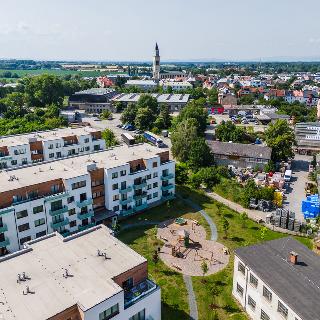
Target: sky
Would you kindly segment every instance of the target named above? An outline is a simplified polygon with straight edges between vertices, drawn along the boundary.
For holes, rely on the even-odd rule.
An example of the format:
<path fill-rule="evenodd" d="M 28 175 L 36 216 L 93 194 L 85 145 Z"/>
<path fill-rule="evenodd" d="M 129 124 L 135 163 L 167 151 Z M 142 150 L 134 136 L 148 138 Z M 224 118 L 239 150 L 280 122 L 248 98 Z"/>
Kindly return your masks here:
<path fill-rule="evenodd" d="M 320 60 L 320 0 L 314 0 L 185 0 L 27 0 L 0 0 L 0 58 L 51 60 L 122 61 L 150 61 L 154 52 L 154 44 L 158 42 L 162 61 L 170 60 L 189 61 L 193 60 L 204 61 L 214 60 L 233 61 L 256 60 Z"/>

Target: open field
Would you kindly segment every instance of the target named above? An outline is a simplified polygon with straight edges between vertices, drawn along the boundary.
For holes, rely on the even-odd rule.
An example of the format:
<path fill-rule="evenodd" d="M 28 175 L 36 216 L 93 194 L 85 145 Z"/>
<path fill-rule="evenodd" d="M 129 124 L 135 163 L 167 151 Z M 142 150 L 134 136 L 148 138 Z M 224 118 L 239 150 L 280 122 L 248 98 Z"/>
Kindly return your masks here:
<path fill-rule="evenodd" d="M 225 269 L 213 275 L 202 277 L 192 277 L 197 301 L 200 320 L 211 320 L 216 319 L 215 312 L 220 320 L 232 319 L 237 320 L 244 320 L 248 318 L 242 311 L 232 297 L 233 252 L 237 247 L 261 242 L 261 225 L 249 220 L 243 226 L 238 214 L 221 204 L 207 197 L 203 194 L 183 187 L 178 188 L 180 194 L 198 204 L 204 209 L 217 225 L 219 236 L 218 241 L 230 249 L 231 257 L 229 264 Z M 166 266 L 160 261 L 155 264 L 152 260 L 153 251 L 162 244 L 156 237 L 156 230 L 151 222 L 158 222 L 180 216 L 197 219 L 206 230 L 208 239 L 210 230 L 206 222 L 199 213 L 185 203 L 182 199 L 178 198 L 171 203 L 170 208 L 165 204 L 149 210 L 142 214 L 122 222 L 122 225 L 131 224 L 132 228 L 126 229 L 119 233 L 119 238 L 135 250 L 147 258 L 149 263 L 149 275 L 162 287 L 163 319 L 188 319 L 188 303 L 186 289 L 181 275 Z M 223 230 L 221 224 L 223 215 L 230 223 L 227 239 L 223 238 Z M 264 241 L 286 236 L 287 235 L 267 230 Z M 312 240 L 296 237 L 300 241 L 312 249 Z M 143 223 L 150 222 L 149 226 L 136 226 L 137 222 Z"/>

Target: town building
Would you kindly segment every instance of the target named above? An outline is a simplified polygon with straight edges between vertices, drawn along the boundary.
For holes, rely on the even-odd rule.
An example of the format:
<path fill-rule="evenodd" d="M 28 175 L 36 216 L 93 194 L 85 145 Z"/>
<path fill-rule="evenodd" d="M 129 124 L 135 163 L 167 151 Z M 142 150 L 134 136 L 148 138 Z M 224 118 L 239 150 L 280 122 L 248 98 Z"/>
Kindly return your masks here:
<path fill-rule="evenodd" d="M 188 77 L 188 75 L 186 72 L 177 70 L 162 70 L 160 73 L 160 80 L 171 80 L 186 81 Z"/>
<path fill-rule="evenodd" d="M 100 225 L 77 234 L 64 238 L 58 233 L 53 233 L 25 244 L 22 250 L 10 255 L 0 258 L 0 271 L 1 275 L 0 288 L 0 318 L 7 320 L 42 320 L 46 319 L 57 320 L 100 320 L 115 319 L 120 320 L 161 319 L 161 290 L 154 282 L 148 279 L 148 267 L 147 260 L 113 236 L 110 229 L 102 225 Z"/>
<path fill-rule="evenodd" d="M 299 242 L 290 237 L 265 242 L 261 244 L 239 248 L 235 250 L 233 286 L 232 294 L 239 302 L 252 320 L 273 320 L 277 319 L 298 320 L 313 320 L 319 318 L 320 310 L 319 298 L 320 290 L 320 257 Z"/>
<path fill-rule="evenodd" d="M 117 218 L 123 218 L 134 214 L 173 198 L 175 193 L 175 162 L 169 160 L 169 152 L 147 144 L 140 144 L 131 146 L 122 145 L 100 152 L 16 169 L 0 171 L 0 255 L 15 251 L 22 248 L 24 243 L 50 233 L 57 231 L 65 236 L 90 227 L 98 223 L 114 223 Z"/>
<path fill-rule="evenodd" d="M 237 168 L 247 168 L 249 167 L 254 168 L 258 167 L 258 168 L 263 170 L 265 166 L 271 159 L 271 148 L 265 146 L 253 144 L 245 144 L 228 142 L 214 141 L 207 141 L 208 144 L 213 154 L 215 163 L 219 165 L 228 166 L 233 166 Z"/>
<path fill-rule="evenodd" d="M 310 155 L 319 153 L 320 151 L 320 122 L 309 122 L 307 123 L 297 123 L 295 126 L 295 138 L 297 143 L 297 147 L 296 151 L 300 154 L 306 154 Z"/>
<path fill-rule="evenodd" d="M 143 91 L 151 91 L 157 88 L 158 84 L 154 80 L 146 79 L 138 79 L 134 80 L 127 80 L 125 87 L 135 87 Z"/>
<path fill-rule="evenodd" d="M 166 80 L 160 82 L 160 86 L 162 86 L 163 90 L 168 90 L 170 87 L 172 90 L 173 91 L 179 91 L 191 89 L 193 88 L 192 84 L 191 84 L 187 81 L 172 81 Z"/>
<path fill-rule="evenodd" d="M 114 89 L 106 88 L 93 88 L 86 90 L 80 91 L 75 93 L 69 97 L 69 107 L 75 108 L 77 109 L 84 110 L 88 113 L 101 113 L 106 110 L 111 110 L 111 100 L 114 96 L 118 94 Z"/>
<path fill-rule="evenodd" d="M 168 105 L 171 113 L 172 112 L 179 111 L 188 103 L 190 96 L 189 94 L 160 94 L 154 93 L 150 95 L 155 98 L 156 98 L 159 105 L 164 104 Z M 140 93 L 134 93 L 128 94 L 124 93 L 116 96 L 112 99 L 112 103 L 118 102 L 122 102 L 125 106 L 129 103 L 137 103 L 142 94 Z"/>
<path fill-rule="evenodd" d="M 229 93 L 225 93 L 221 92 L 218 95 L 218 103 L 222 105 L 223 106 L 236 106 L 237 104 L 237 97 L 233 94 Z"/>
<path fill-rule="evenodd" d="M 9 169 L 37 163 L 51 161 L 63 158 L 100 151 L 105 149 L 105 142 L 101 136 L 101 131 L 89 127 L 69 128 L 58 129 L 47 131 L 35 132 L 33 133 L 0 137 L 0 169 Z"/>

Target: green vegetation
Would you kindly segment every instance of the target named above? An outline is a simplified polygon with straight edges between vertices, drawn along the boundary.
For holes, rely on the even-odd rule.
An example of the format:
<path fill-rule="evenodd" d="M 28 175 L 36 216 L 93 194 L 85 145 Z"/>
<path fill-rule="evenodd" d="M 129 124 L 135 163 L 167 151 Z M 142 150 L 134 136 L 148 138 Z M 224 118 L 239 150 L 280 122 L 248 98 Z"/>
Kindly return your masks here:
<path fill-rule="evenodd" d="M 241 143 L 251 143 L 255 141 L 255 136 L 248 134 L 243 127 L 236 126 L 235 124 L 230 121 L 222 121 L 216 128 L 215 130 L 216 138 L 223 142 L 229 142 L 229 141 Z"/>
<path fill-rule="evenodd" d="M 116 138 L 114 132 L 110 129 L 106 128 L 102 133 L 102 138 L 105 140 L 106 148 L 110 148 L 111 147 L 119 144 L 119 143 Z"/>

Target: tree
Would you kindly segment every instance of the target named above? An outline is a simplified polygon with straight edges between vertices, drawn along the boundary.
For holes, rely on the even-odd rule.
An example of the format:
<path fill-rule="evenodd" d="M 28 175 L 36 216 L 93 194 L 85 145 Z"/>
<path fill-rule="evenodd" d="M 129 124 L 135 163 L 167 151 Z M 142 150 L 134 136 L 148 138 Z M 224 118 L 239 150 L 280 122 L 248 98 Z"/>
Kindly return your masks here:
<path fill-rule="evenodd" d="M 216 138 L 224 142 L 229 142 L 229 141 L 242 143 L 247 142 L 252 142 L 254 141 L 254 137 L 249 137 L 251 136 L 247 135 L 244 129 L 240 127 L 238 127 L 233 123 L 230 121 L 222 121 L 216 128 L 215 130 Z"/>
<path fill-rule="evenodd" d="M 245 228 L 248 220 L 248 214 L 246 212 L 242 212 L 240 215 L 241 225 L 242 223 L 242 228 Z"/>
<path fill-rule="evenodd" d="M 137 108 L 135 104 L 133 104 L 129 103 L 128 105 L 121 115 L 121 122 L 124 124 L 128 123 L 130 124 L 134 124 L 135 118 L 136 118 Z"/>
<path fill-rule="evenodd" d="M 200 137 L 196 139 L 191 142 L 188 158 L 188 164 L 189 164 L 191 168 L 196 169 L 200 169 L 198 168 L 209 166 L 213 164 L 213 155 L 211 151 L 204 138 Z"/>
<path fill-rule="evenodd" d="M 141 130 L 149 130 L 151 127 L 155 119 L 155 115 L 150 107 L 139 107 L 137 111 L 134 123 L 137 128 Z"/>
<path fill-rule="evenodd" d="M 292 147 L 295 142 L 295 138 L 294 131 L 289 127 L 288 123 L 284 120 L 278 120 L 274 123 L 269 125 L 265 132 L 266 142 L 269 147 L 272 148 L 272 160 L 276 162 L 280 161 L 285 160 L 294 156 L 294 151 L 293 153 Z"/>
<path fill-rule="evenodd" d="M 202 271 L 204 277 L 205 275 L 209 270 L 208 266 L 205 260 L 202 260 L 201 267 L 201 269 Z"/>
<path fill-rule="evenodd" d="M 118 144 L 118 142 L 112 130 L 108 129 L 105 129 L 102 133 L 102 137 L 105 141 L 107 149 Z"/>
<path fill-rule="evenodd" d="M 171 118 L 169 110 L 169 106 L 166 104 L 164 104 L 160 106 L 160 111 L 159 115 L 156 120 L 154 124 L 154 126 L 160 130 L 164 129 L 168 129 L 171 125 L 172 118 Z"/>
<path fill-rule="evenodd" d="M 101 115 L 101 118 L 104 119 L 109 119 L 109 117 L 112 117 L 112 112 L 109 110 L 104 110 Z"/>
<path fill-rule="evenodd" d="M 227 238 L 228 234 L 228 232 L 230 225 L 228 221 L 224 216 L 222 219 L 222 227 L 225 234 L 225 238 Z"/>
<path fill-rule="evenodd" d="M 159 112 L 159 108 L 158 104 L 157 99 L 152 96 L 149 94 L 142 94 L 138 100 L 136 105 L 138 109 L 143 108 L 147 108 L 147 107 L 152 111 L 154 115 L 157 115 Z"/>
<path fill-rule="evenodd" d="M 188 119 L 178 123 L 178 124 L 171 136 L 172 147 L 171 150 L 173 155 L 178 161 L 185 162 L 189 161 L 189 152 L 191 148 L 193 141 L 197 139 L 197 127 L 195 119 Z"/>
<path fill-rule="evenodd" d="M 187 183 L 188 179 L 188 169 L 189 171 L 187 164 L 182 162 L 178 162 L 177 164 L 176 162 L 175 173 L 175 180 L 176 184 L 182 185 Z"/>

